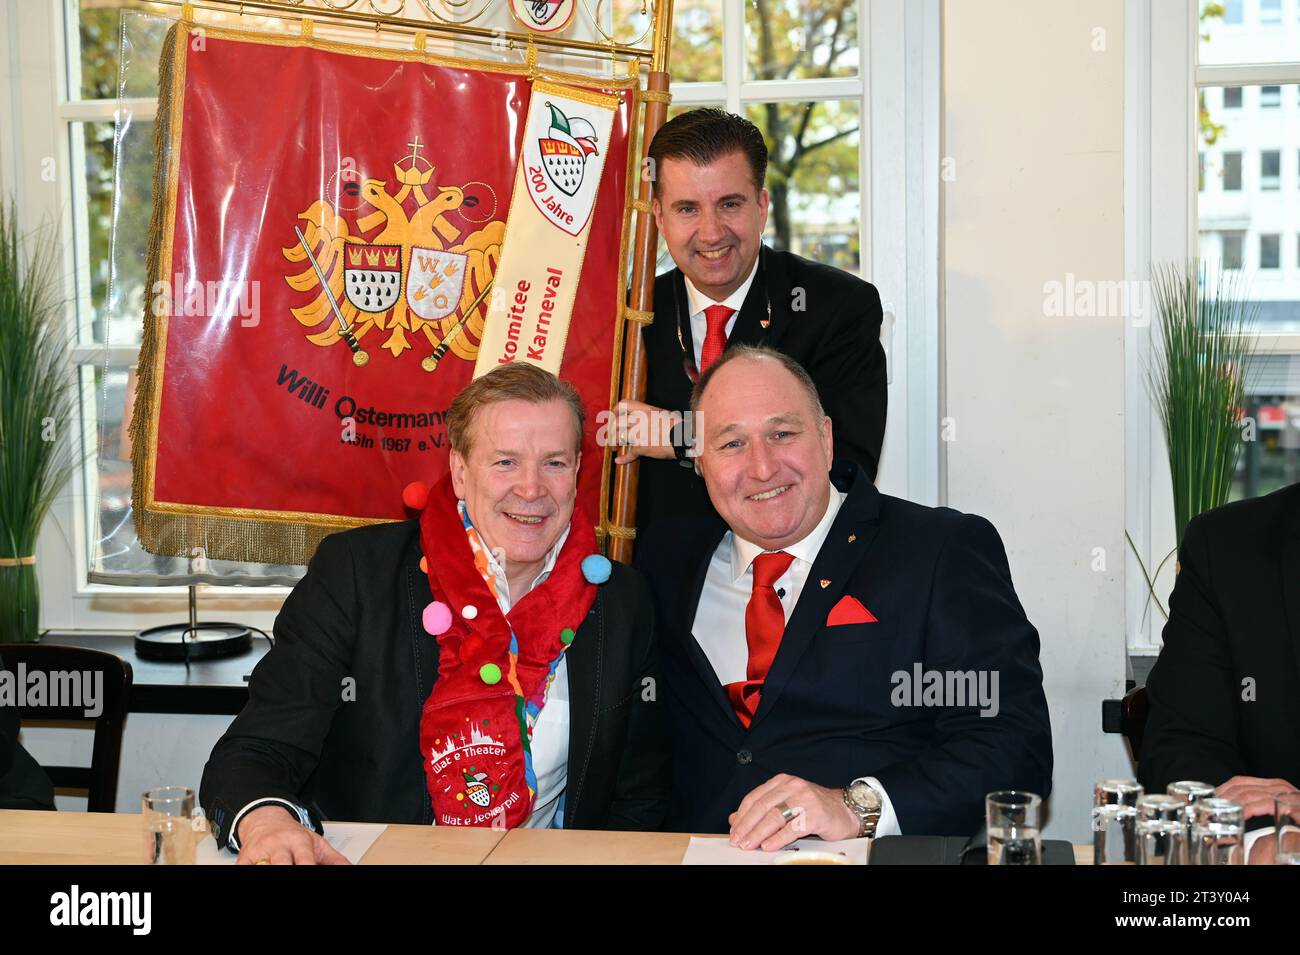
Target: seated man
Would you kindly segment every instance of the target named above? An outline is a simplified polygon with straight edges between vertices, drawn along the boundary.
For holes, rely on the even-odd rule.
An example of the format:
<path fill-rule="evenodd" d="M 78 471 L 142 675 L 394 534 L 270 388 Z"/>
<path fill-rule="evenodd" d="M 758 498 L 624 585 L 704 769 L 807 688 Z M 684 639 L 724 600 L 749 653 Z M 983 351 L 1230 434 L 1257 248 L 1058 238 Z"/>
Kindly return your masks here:
<path fill-rule="evenodd" d="M 420 519 L 362 528 L 327 537 L 275 621 L 275 645 L 253 672 L 248 704 L 215 747 L 203 775 L 201 798 L 219 843 L 239 850 L 241 863 L 343 862 L 320 835 L 320 819 L 428 824 L 654 830 L 662 826 L 670 790 L 667 720 L 649 687 L 657 678 L 650 591 L 635 572 L 597 556 L 594 529 L 575 503 L 584 412 L 576 390 L 543 370 L 518 362 L 500 367 L 465 387 L 446 412 L 451 472 L 430 493 Z"/>
<path fill-rule="evenodd" d="M 720 520 L 668 523 L 640 544 L 637 559 L 652 579 L 674 744 L 675 787 L 669 829 L 730 833 L 733 845 L 774 850 L 808 834 L 830 839 L 892 834 L 968 835 L 980 829 L 986 793 L 1014 787 L 1047 796 L 1051 786 L 1051 736 L 1038 659 L 1039 639 L 1016 598 L 1000 537 L 987 521 L 951 510 L 928 508 L 880 494 L 856 465 L 832 461 L 832 428 L 809 377 L 796 362 L 770 348 L 733 347 L 700 379 L 691 402 L 701 443 L 697 462 Z"/>
<path fill-rule="evenodd" d="M 1264 497 L 1232 503 L 1199 515 L 1186 526 L 1162 649 L 1147 681 L 1149 714 L 1140 755 L 1139 780 L 1150 792 L 1162 792 L 1174 780 L 1198 780 L 1217 786 L 1219 795 L 1242 804 L 1248 819 L 1272 815 L 1274 794 L 1297 790 L 1300 774 L 1300 483 Z M 1251 861 L 1274 844 L 1266 838 L 1252 850 Z"/>

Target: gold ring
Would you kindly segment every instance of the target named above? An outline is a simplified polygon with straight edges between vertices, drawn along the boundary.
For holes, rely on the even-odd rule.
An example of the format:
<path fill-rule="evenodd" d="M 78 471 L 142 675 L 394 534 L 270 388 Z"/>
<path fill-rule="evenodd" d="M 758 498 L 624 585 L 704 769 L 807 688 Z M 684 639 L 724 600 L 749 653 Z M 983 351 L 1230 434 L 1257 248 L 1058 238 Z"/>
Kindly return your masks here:
<path fill-rule="evenodd" d="M 775 807 L 787 823 L 794 819 L 798 814 L 795 810 L 791 809 L 785 802 L 779 802 Z"/>
<path fill-rule="evenodd" d="M 269 859 L 263 858 L 256 861 L 255 865 L 269 865 Z"/>

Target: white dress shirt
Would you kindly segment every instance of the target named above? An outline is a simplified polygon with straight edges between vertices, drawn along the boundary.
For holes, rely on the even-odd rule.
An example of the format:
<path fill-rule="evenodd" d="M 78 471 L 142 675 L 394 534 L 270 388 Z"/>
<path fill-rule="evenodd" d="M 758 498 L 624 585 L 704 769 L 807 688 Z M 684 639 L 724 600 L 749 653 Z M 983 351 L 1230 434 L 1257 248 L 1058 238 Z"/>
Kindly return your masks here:
<path fill-rule="evenodd" d="M 683 275 L 690 312 L 690 325 L 693 339 L 695 364 L 697 368 L 700 366 L 703 344 L 707 335 L 707 319 L 705 312 L 707 307 L 717 304 L 725 305 L 733 310 L 724 327 L 725 333 L 729 338 L 756 274 L 760 256 L 756 256 L 755 261 L 747 278 L 731 295 L 721 302 L 715 300 L 695 287 L 690 278 Z"/>
<path fill-rule="evenodd" d="M 560 805 L 567 783 L 567 765 L 570 717 L 567 662 L 562 655 L 544 705 L 534 728 L 531 746 L 537 789 L 531 814 L 524 824 L 524 828 L 548 828 L 561 826 Z M 269 797 L 254 800 L 242 808 L 232 823 L 228 843 L 231 850 L 238 852 L 240 847 L 236 838 L 239 822 L 250 809 L 269 804 L 280 804 L 293 813 L 305 827 L 311 828 L 310 818 L 305 809 L 282 799 Z M 489 566 L 495 578 L 498 603 L 503 614 L 508 614 L 514 604 L 505 570 L 489 550 Z M 547 579 L 569 534 L 567 528 L 548 553 L 542 570 L 525 591 L 519 595 L 519 600 Z"/>
<path fill-rule="evenodd" d="M 714 552 L 705 578 L 692 628 L 693 635 L 710 663 L 721 685 L 747 680 L 748 646 L 745 630 L 745 612 L 753 590 L 753 560 L 765 550 L 728 530 Z M 846 495 L 832 488 L 826 511 L 819 522 L 806 537 L 783 549 L 793 557 L 787 572 L 774 583 L 787 623 L 800 597 L 814 562 L 832 526 Z M 876 828 L 877 837 L 901 832 L 895 812 L 884 788 L 874 776 L 859 777 L 882 795 L 882 812 Z"/>

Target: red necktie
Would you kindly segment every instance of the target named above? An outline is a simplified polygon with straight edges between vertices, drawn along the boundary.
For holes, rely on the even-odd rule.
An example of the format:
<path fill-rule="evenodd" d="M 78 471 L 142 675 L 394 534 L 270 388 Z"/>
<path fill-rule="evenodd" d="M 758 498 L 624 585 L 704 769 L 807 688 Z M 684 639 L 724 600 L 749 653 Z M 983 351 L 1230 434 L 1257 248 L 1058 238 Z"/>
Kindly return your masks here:
<path fill-rule="evenodd" d="M 761 553 L 753 562 L 753 579 L 751 596 L 745 613 L 746 633 L 749 652 L 746 680 L 726 685 L 728 696 L 742 724 L 748 728 L 759 705 L 761 690 L 782 639 L 785 625 L 785 615 L 774 585 L 785 574 L 793 560 L 793 555 L 783 552 Z"/>
<path fill-rule="evenodd" d="M 706 306 L 705 313 L 707 326 L 706 335 L 701 351 L 700 370 L 701 376 L 722 355 L 726 344 L 726 323 L 735 310 L 720 304 Z"/>

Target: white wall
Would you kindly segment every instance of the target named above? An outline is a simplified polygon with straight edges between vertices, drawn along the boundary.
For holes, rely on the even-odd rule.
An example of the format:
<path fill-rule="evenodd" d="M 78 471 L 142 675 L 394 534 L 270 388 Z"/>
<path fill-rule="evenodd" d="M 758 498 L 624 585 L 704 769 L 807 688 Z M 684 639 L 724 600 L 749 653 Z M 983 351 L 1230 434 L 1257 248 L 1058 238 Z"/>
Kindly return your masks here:
<path fill-rule="evenodd" d="M 1124 317 L 1047 317 L 1043 284 L 1055 280 L 1121 281 L 1124 277 L 1124 8 L 1122 0 L 1002 0 L 947 0 L 944 6 L 944 154 L 956 176 L 943 187 L 944 411 L 955 432 L 946 444 L 947 504 L 993 520 L 1006 544 L 1016 590 L 1041 636 L 1045 687 L 1051 713 L 1056 768 L 1048 836 L 1088 840 L 1091 786 L 1101 776 L 1132 774 L 1120 737 L 1101 733 L 1101 699 L 1122 695 L 1125 672 L 1124 587 Z M 1092 569 L 1100 554 L 1106 569 Z"/>

